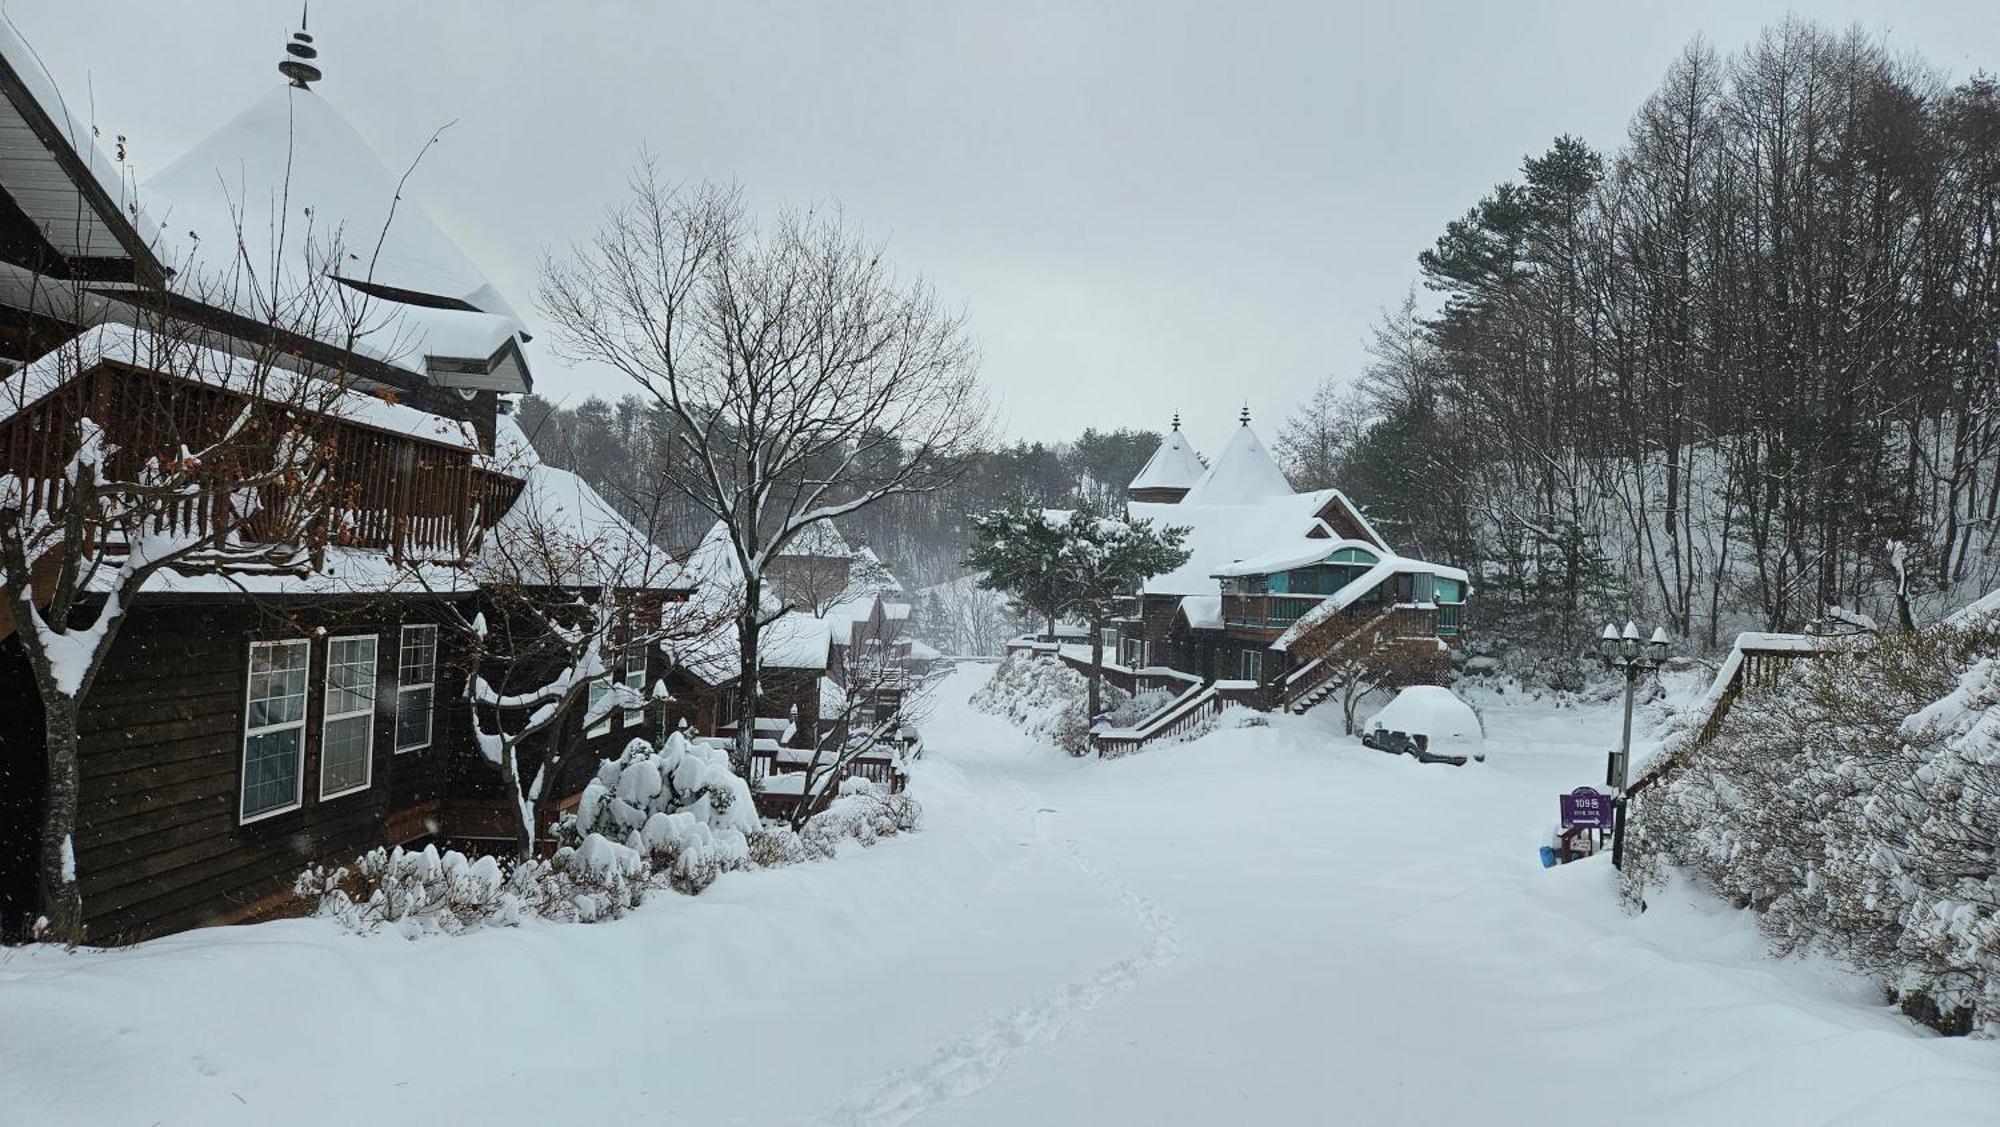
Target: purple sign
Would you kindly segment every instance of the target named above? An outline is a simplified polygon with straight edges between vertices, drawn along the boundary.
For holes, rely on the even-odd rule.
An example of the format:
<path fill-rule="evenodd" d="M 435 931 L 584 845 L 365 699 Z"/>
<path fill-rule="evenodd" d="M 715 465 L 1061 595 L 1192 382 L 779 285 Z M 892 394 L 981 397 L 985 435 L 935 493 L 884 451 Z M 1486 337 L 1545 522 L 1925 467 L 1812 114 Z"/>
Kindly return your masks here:
<path fill-rule="evenodd" d="M 1562 824 L 1569 827 L 1606 829 L 1612 827 L 1613 814 L 1612 797 L 1585 785 L 1559 797 Z"/>

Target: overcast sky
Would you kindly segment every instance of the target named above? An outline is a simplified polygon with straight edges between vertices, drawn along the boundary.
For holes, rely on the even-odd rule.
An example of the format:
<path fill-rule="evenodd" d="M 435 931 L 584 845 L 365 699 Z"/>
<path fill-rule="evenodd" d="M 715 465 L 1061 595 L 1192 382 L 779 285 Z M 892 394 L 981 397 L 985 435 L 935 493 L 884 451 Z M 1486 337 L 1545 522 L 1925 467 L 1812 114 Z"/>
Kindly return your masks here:
<path fill-rule="evenodd" d="M 830 200 L 888 245 L 892 260 L 967 308 L 1007 434 L 1059 440 L 1089 425 L 1161 427 L 1179 409 L 1199 446 L 1212 452 L 1245 400 L 1268 434 L 1322 376 L 1356 370 L 1368 322 L 1415 281 L 1415 255 L 1483 192 L 1563 131 L 1609 148 L 1679 48 L 1698 32 L 1729 52 L 1788 10 L 1784 2 L 1315 4 L 771 3 L 563 3 L 484 0 L 319 0 L 310 15 L 327 77 L 316 87 L 399 169 L 440 123 L 457 121 L 418 172 L 412 192 L 530 318 L 539 258 L 593 229 L 643 145 L 677 178 L 737 180 L 760 211 Z M 76 104 L 92 98 L 103 135 L 125 133 L 142 180 L 269 88 L 299 9 L 292 1 L 5 0 L 5 10 Z M 2000 68 L 2000 23 L 1991 0 L 1926 3 L 1847 0 L 1797 10 L 1835 25 L 1857 22 L 1958 76 Z M 562 402 L 625 391 L 614 376 L 566 369 L 544 350 L 531 352 L 539 392 Z"/>

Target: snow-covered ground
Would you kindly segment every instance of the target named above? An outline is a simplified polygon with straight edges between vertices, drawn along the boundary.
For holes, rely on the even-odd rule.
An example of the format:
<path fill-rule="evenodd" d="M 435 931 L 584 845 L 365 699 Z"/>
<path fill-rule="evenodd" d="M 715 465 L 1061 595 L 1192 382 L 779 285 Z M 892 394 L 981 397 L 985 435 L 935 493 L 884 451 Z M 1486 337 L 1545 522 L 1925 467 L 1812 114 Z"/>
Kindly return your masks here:
<path fill-rule="evenodd" d="M 947 686 L 914 782 L 928 810 L 927 830 L 825 863 L 725 877 L 699 899 L 663 895 L 621 922 L 494 929 L 462 938 L 351 937 L 313 920 L 204 931 L 110 953 L 0 952 L 0 1122 L 30 1124 L 511 1123 L 1504 1123 L 2000 1123 L 2000 1048 L 1924 1034 L 1881 1005 L 1863 983 L 1823 964 L 1770 961 L 1748 918 L 1680 886 L 1636 919 L 1620 913 L 1602 860 L 1543 871 L 1535 857 L 1562 790 L 1597 779 L 1617 714 L 1485 700 L 1487 763 L 1434 768 L 1360 748 L 1308 717 L 1230 731 L 1109 763 L 1067 759 L 963 703 L 990 666 L 965 666 Z"/>

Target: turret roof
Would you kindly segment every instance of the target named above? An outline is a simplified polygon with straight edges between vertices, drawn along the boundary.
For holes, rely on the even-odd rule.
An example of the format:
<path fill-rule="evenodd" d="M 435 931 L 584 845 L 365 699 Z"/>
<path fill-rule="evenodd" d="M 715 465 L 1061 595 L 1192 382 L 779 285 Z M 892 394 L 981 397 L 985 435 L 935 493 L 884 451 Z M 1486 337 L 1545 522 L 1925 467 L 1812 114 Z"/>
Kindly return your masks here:
<path fill-rule="evenodd" d="M 1177 426 L 1167 436 L 1128 487 L 1133 490 L 1154 489 L 1186 489 L 1194 485 L 1207 470 L 1200 458 L 1181 430 Z"/>
<path fill-rule="evenodd" d="M 1291 486 L 1260 439 L 1251 428 L 1246 419 L 1229 440 L 1214 462 L 1190 489 L 1182 503 L 1193 505 L 1252 505 L 1292 496 Z"/>

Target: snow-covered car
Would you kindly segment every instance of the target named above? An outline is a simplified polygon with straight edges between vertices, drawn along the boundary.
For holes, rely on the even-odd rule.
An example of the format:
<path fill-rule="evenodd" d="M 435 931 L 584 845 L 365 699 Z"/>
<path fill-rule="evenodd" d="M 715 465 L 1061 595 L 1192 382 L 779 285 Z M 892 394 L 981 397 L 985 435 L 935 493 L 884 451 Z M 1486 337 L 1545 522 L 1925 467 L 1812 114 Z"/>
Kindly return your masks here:
<path fill-rule="evenodd" d="M 1363 743 L 1379 749 L 1410 754 L 1427 761 L 1449 761 L 1484 760 L 1483 725 L 1472 707 L 1443 686 L 1414 686 L 1403 690 L 1370 720 L 1364 732 Z"/>

